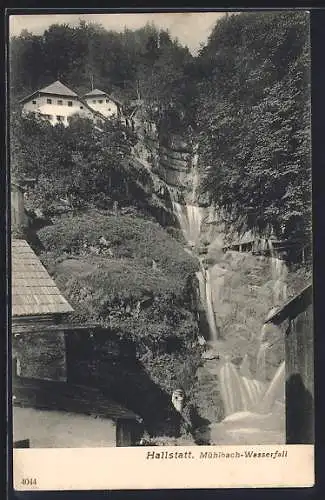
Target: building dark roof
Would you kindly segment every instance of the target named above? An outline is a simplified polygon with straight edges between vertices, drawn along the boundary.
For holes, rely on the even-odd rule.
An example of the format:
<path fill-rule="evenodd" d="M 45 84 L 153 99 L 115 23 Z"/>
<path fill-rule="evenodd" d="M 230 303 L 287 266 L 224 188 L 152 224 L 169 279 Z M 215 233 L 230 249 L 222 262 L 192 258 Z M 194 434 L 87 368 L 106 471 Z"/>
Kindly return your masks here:
<path fill-rule="evenodd" d="M 104 92 L 98 89 L 93 89 L 93 90 L 85 94 L 84 95 L 83 97 L 100 96 L 106 96 L 108 95 Z"/>
<path fill-rule="evenodd" d="M 49 275 L 47 271 L 31 248 L 25 240 L 13 239 L 12 242 L 12 316 L 15 317 L 68 313 L 74 310 L 67 301 L 61 294 L 55 283 Z"/>
<path fill-rule="evenodd" d="M 120 419 L 142 421 L 140 417 L 130 410 L 109 399 L 98 390 L 94 388 L 70 384 L 66 382 L 35 379 L 14 376 L 13 379 L 13 405 L 21 407 L 28 407 L 38 409 L 69 412 L 96 416 L 118 420 Z"/>
<path fill-rule="evenodd" d="M 58 80 L 51 84 L 39 90 L 39 92 L 49 94 L 60 95 L 70 97 L 78 97 L 76 93 L 63 84 Z"/>
<path fill-rule="evenodd" d="M 72 97 L 78 97 L 78 95 L 61 82 L 58 80 L 51 84 L 38 90 L 27 96 L 20 101 L 21 103 L 25 102 L 29 100 L 34 96 L 39 93 L 55 95 L 61 96 Z"/>
<path fill-rule="evenodd" d="M 299 293 L 295 296 L 289 300 L 281 307 L 277 309 L 271 314 L 270 314 L 265 323 L 272 323 L 276 325 L 281 324 L 284 320 L 289 319 L 293 319 L 308 308 L 312 303 L 313 298 L 312 295 L 312 284 L 309 284 Z"/>
<path fill-rule="evenodd" d="M 98 89 L 95 89 L 83 95 L 82 100 L 86 99 L 90 97 L 99 97 L 104 96 L 106 97 L 116 104 L 121 107 L 122 106 L 122 102 L 121 101 L 118 97 L 113 94 L 111 94 L 105 93 L 105 92 Z"/>

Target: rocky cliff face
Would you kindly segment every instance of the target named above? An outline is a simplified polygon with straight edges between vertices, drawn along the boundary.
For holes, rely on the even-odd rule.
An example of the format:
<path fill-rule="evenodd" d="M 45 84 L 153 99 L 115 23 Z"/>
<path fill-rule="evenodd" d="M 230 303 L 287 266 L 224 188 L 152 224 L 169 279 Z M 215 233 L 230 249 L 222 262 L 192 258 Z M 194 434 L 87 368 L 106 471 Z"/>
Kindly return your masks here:
<path fill-rule="evenodd" d="M 157 174 L 161 180 L 165 182 L 175 191 L 175 195 L 181 200 L 191 190 L 192 182 L 191 172 L 193 156 L 193 149 L 190 141 L 185 139 L 179 135 L 174 135 L 170 134 L 167 138 L 160 137 L 157 132 L 148 132 L 140 136 L 140 140 L 146 152 L 147 159 L 151 166 L 153 172 Z"/>

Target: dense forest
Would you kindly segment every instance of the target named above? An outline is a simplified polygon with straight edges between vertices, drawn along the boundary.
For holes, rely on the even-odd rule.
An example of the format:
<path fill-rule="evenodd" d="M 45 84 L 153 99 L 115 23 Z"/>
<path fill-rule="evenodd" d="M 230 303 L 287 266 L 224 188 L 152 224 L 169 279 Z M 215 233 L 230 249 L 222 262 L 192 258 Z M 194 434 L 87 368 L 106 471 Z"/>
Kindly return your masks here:
<path fill-rule="evenodd" d="M 10 87 L 13 110 L 18 99 L 58 78 L 78 92 L 88 91 L 92 82 L 97 87 L 116 95 L 123 101 L 125 111 L 134 99 L 142 98 L 147 115 L 166 133 L 176 132 L 195 138 L 199 146 L 202 191 L 213 203 L 225 208 L 232 221 L 244 220 L 245 224 L 261 232 L 272 231 L 281 238 L 309 239 L 311 226 L 311 199 L 309 75 L 309 32 L 307 16 L 302 12 L 266 12 L 225 16 L 215 26 L 206 44 L 195 57 L 166 31 L 150 25 L 135 31 L 127 30 L 121 33 L 106 30 L 98 25 L 82 22 L 76 27 L 65 25 L 52 25 L 40 37 L 24 31 L 10 42 Z M 24 126 L 30 132 L 30 125 L 25 126 L 13 120 L 15 130 L 19 130 L 20 140 L 27 148 L 23 162 L 27 169 L 31 159 L 33 171 L 45 125 L 36 141 L 28 141 L 22 137 Z M 92 150 L 92 134 L 88 134 L 87 149 Z M 63 167 L 61 175 L 70 175 L 71 169 Z M 65 152 L 73 151 L 74 146 L 64 145 Z M 99 158 L 99 162 L 111 162 L 108 158 Z M 53 140 L 61 132 L 53 131 Z"/>

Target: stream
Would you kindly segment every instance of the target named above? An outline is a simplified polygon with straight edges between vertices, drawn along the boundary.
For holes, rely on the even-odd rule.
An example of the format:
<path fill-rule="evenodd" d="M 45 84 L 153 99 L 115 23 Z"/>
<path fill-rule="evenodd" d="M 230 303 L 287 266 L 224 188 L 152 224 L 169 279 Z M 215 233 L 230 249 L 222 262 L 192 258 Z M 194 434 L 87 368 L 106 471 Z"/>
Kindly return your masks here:
<path fill-rule="evenodd" d="M 186 242 L 185 250 L 199 259 L 200 270 L 196 273 L 200 306 L 205 315 L 206 330 L 200 332 L 200 339 L 205 338 L 206 349 L 203 355 L 203 366 L 219 388 L 224 408 L 224 418 L 220 421 L 213 421 L 201 432 L 209 434 L 207 440 L 210 444 L 285 444 L 285 365 L 284 361 L 277 366 L 270 380 L 267 380 L 266 366 L 271 344 L 268 338 L 267 327 L 263 327 L 257 340 L 257 352 L 254 369 L 252 369 L 246 352 L 241 352 L 242 361 L 239 365 L 234 363 L 229 349 L 218 320 L 223 308 L 223 298 L 227 291 L 225 277 L 228 271 L 224 261 L 224 235 L 220 229 L 220 220 L 222 226 L 222 213 L 213 207 L 205 208 L 197 204 L 197 191 L 199 183 L 199 175 L 197 165 L 198 159 L 196 153 L 193 158 L 191 175 L 192 187 L 188 202 L 180 204 L 175 191 L 166 184 L 172 204 L 173 211 Z M 272 293 L 273 298 L 272 303 L 273 309 L 287 299 L 286 277 L 287 269 L 285 263 L 276 256 L 270 239 L 261 239 L 261 245 L 267 247 L 271 255 L 268 259 L 270 266 Z M 265 307 L 265 319 L 270 311 Z M 205 252 L 199 252 L 203 245 L 205 246 Z M 231 261 L 233 256 L 228 252 Z M 146 168 L 150 167 L 146 161 Z M 137 160 L 142 161 L 141 157 Z"/>
<path fill-rule="evenodd" d="M 198 257 L 201 269 L 196 273 L 198 282 L 199 299 L 206 316 L 208 331 L 200 331 L 207 343 L 207 349 L 212 353 L 207 364 L 215 363 L 216 370 L 212 376 L 217 377 L 224 408 L 225 418 L 220 422 L 211 422 L 208 430 L 210 444 L 280 444 L 285 443 L 285 362 L 280 363 L 275 372 L 271 381 L 267 382 L 266 369 L 267 356 L 270 346 L 267 329 L 263 327 L 259 336 L 255 373 L 251 371 L 248 357 L 244 351 L 241 364 L 237 366 L 231 361 L 231 356 L 227 351 L 227 340 L 223 338 L 222 332 L 218 323 L 218 312 L 222 310 L 223 297 L 226 292 L 225 277 L 226 271 L 222 265 L 223 243 L 222 233 L 210 231 L 207 249 L 207 258 L 201 256 L 197 250 L 201 243 L 203 221 L 211 216 L 211 209 L 206 210 L 194 204 L 195 192 L 193 192 L 188 205 L 181 205 L 173 200 L 174 211 L 187 244 L 186 250 Z M 285 262 L 276 257 L 271 241 L 262 242 L 270 247 L 271 257 L 269 257 L 273 297 L 274 308 L 287 298 L 287 293 L 285 280 L 287 271 Z M 198 187 L 197 175 L 194 175 L 193 191 Z M 215 218 L 219 219 L 219 214 L 215 212 Z M 265 318 L 269 311 L 265 309 Z"/>

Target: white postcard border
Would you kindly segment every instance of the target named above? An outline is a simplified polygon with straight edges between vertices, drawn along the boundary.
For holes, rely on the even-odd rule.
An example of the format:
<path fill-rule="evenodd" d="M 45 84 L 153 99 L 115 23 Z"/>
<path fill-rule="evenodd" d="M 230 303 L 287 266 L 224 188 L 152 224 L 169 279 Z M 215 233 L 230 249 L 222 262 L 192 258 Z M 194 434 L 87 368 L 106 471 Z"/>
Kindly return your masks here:
<path fill-rule="evenodd" d="M 150 447 L 114 448 L 13 449 L 14 489 L 20 491 L 43 490 L 89 490 L 206 488 L 309 487 L 314 486 L 314 445 L 266 445 L 252 446 L 241 446 Z"/>

